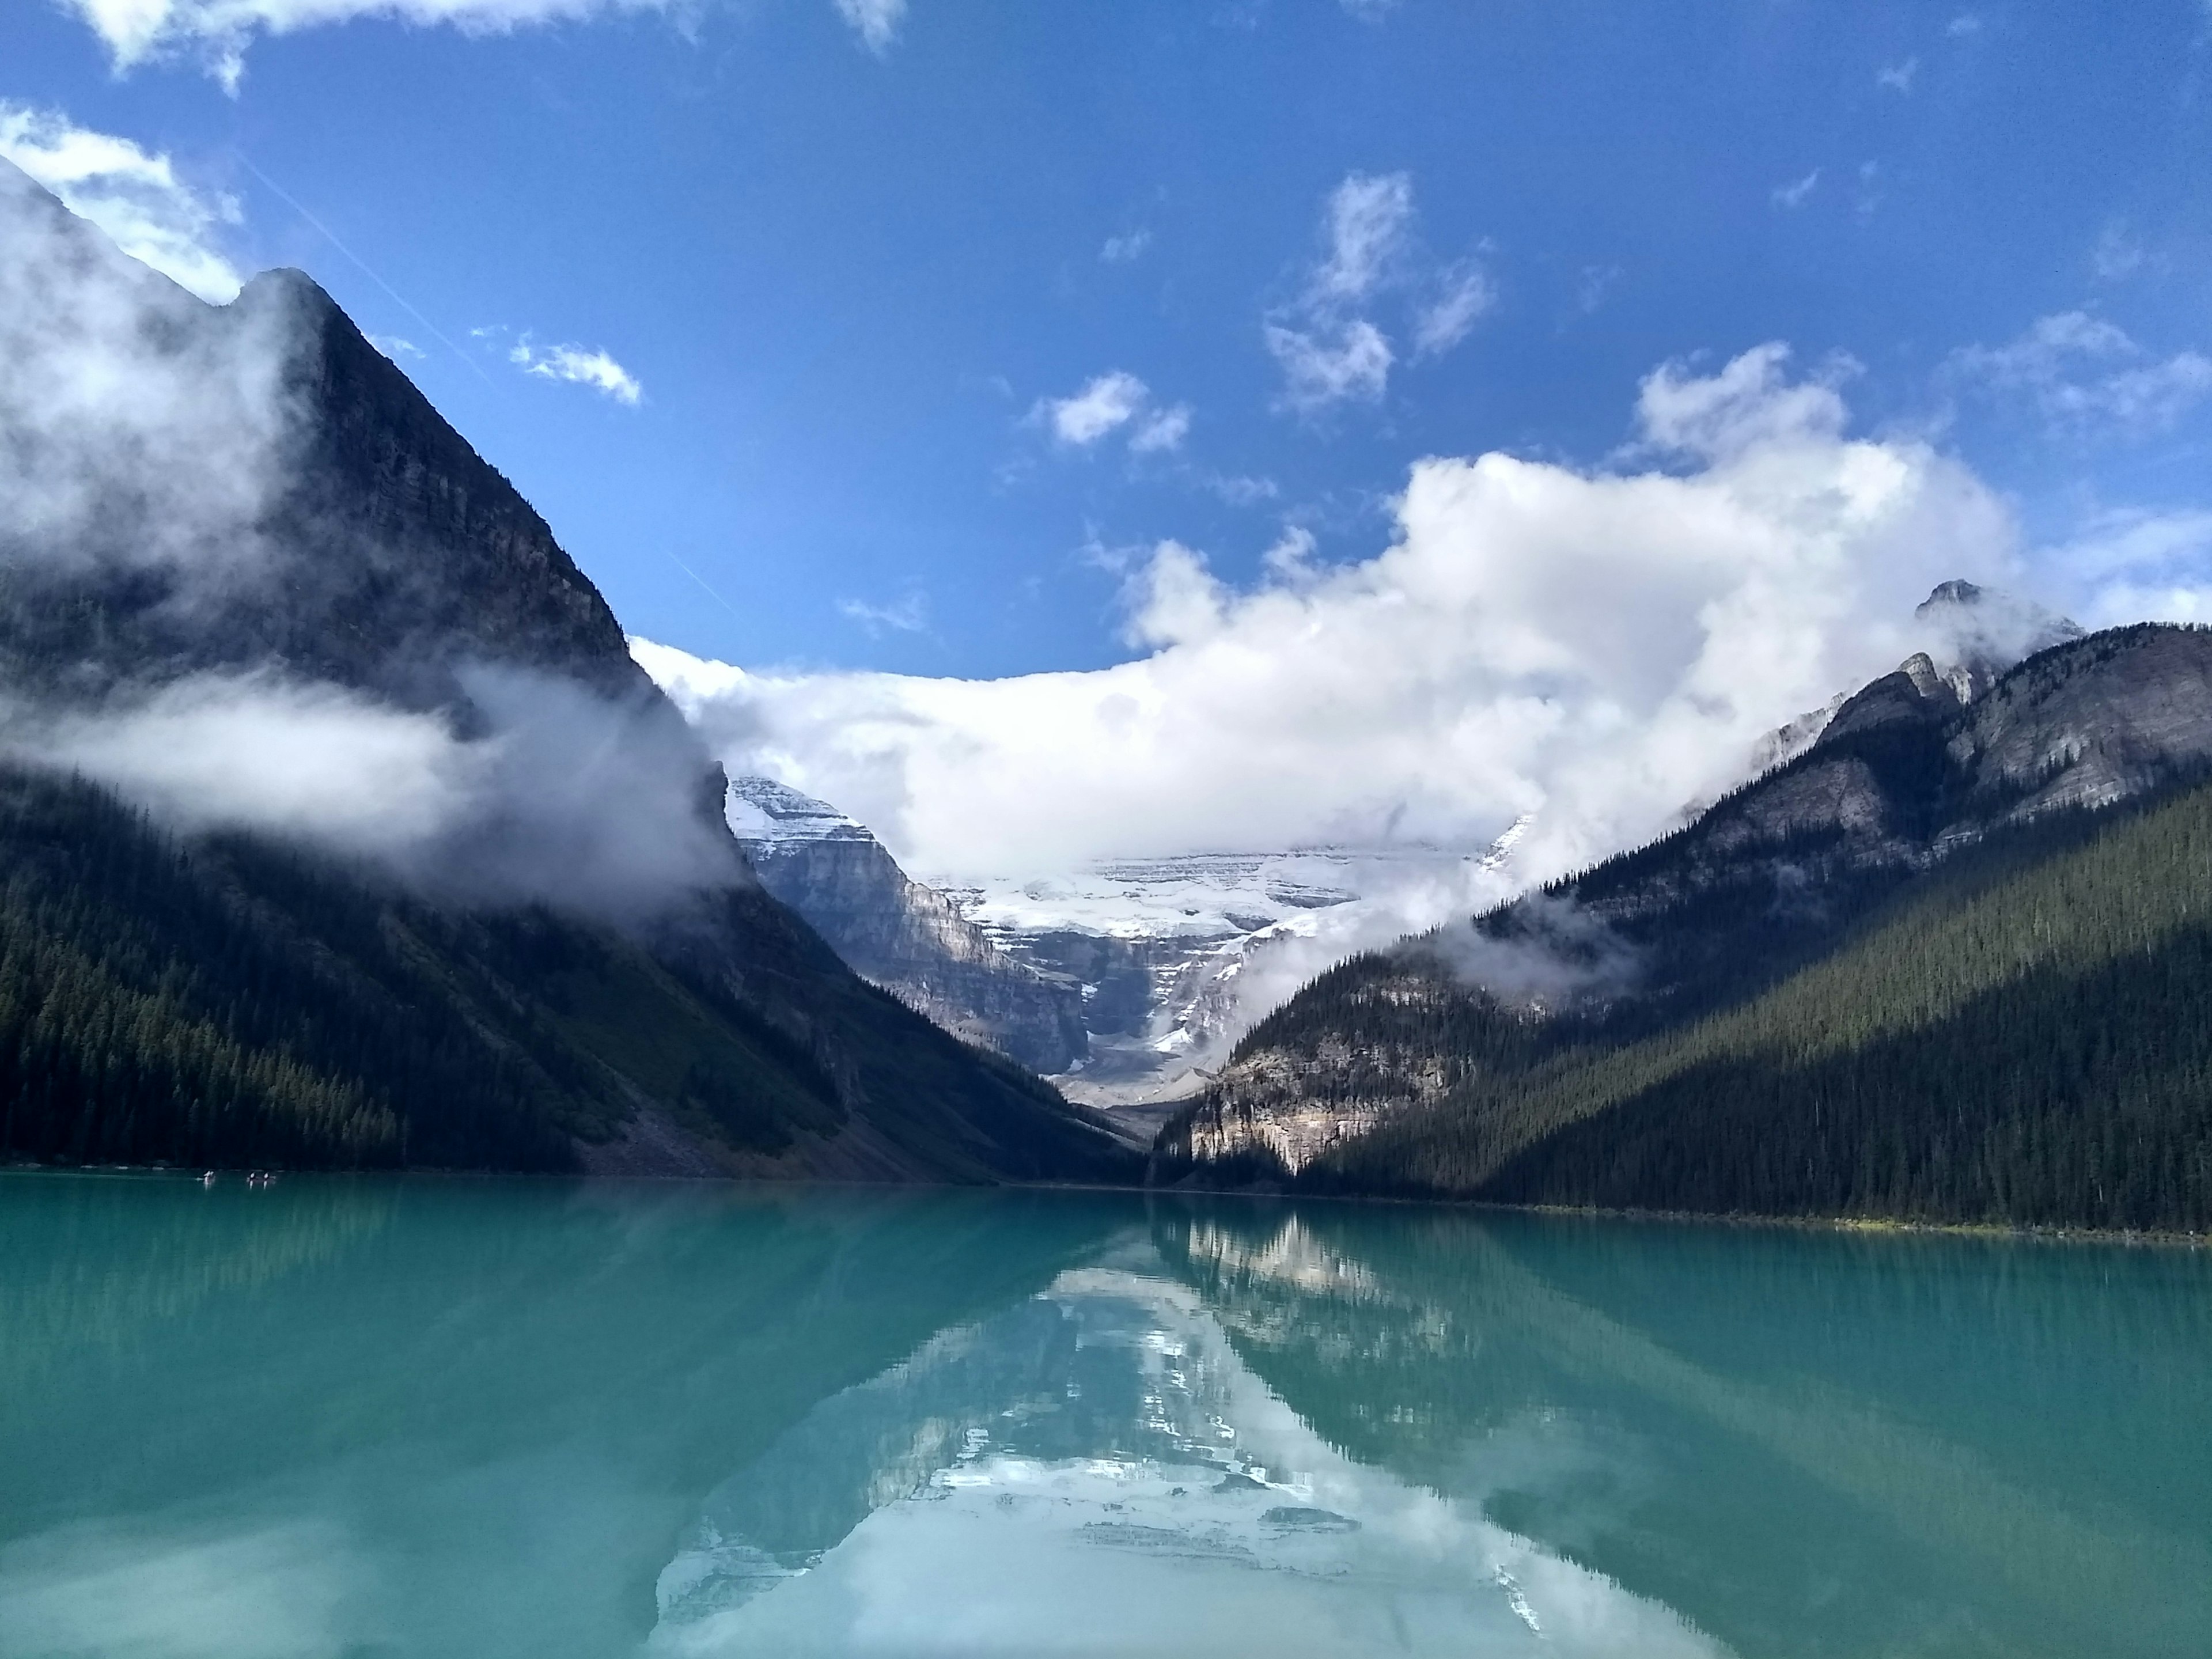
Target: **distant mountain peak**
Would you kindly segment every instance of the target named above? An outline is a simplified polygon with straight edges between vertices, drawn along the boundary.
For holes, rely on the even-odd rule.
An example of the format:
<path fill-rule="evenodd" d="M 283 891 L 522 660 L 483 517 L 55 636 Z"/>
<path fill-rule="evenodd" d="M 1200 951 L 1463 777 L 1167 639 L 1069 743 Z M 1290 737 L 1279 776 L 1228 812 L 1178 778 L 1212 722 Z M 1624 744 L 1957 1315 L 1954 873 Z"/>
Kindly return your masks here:
<path fill-rule="evenodd" d="M 1928 658 L 1963 704 L 1977 701 L 2004 672 L 2036 653 L 2082 636 L 2086 630 L 2069 618 L 2017 595 L 1958 578 L 1939 584 L 1915 610 L 1914 617 L 1926 637 Z"/>
<path fill-rule="evenodd" d="M 727 814 L 732 830 L 742 842 L 777 842 L 825 840 L 872 842 L 875 839 L 866 827 L 826 802 L 778 781 L 750 775 L 732 779 L 728 785 Z"/>

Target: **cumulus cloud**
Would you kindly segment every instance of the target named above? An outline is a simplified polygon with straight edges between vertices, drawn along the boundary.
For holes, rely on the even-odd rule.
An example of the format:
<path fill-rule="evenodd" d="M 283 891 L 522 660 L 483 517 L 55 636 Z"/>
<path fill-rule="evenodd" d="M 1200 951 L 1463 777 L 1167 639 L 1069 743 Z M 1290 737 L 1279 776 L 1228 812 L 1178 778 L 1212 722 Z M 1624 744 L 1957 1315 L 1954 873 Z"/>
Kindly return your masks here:
<path fill-rule="evenodd" d="M 1735 782 L 1765 732 L 1905 656 L 1911 608 L 1939 579 L 2003 577 L 2013 556 L 2013 527 L 2002 503 L 1958 465 L 1918 442 L 1850 439 L 1835 387 L 1789 377 L 1782 349 L 1768 346 L 1700 377 L 1672 365 L 1644 382 L 1638 421 L 1642 470 L 1580 469 L 1497 454 L 1425 459 L 1410 469 L 1391 544 L 1365 561 L 1317 572 L 1292 546 L 1254 587 L 1232 586 L 1188 544 L 1160 544 L 1129 579 L 1127 633 L 1143 654 L 1108 669 L 988 681 L 750 671 L 636 641 L 638 659 L 676 696 L 732 769 L 778 777 L 861 817 L 917 871 L 1049 874 L 1104 856 L 1422 841 L 1476 852 L 1527 816 L 1515 866 L 1522 879 L 1556 874 L 1666 828 L 1683 805 Z"/>
<path fill-rule="evenodd" d="M 100 228 L 125 252 L 204 300 L 223 304 L 237 295 L 242 280 L 218 246 L 222 228 L 240 222 L 239 204 L 227 194 L 196 191 L 179 179 L 169 155 L 149 152 L 128 139 L 77 126 L 61 112 L 0 100 L 0 155 L 55 195 L 73 212 Z"/>
<path fill-rule="evenodd" d="M 2111 321 L 2077 310 L 2039 318 L 2021 336 L 1999 347 L 1971 346 L 1952 353 L 1941 376 L 1953 390 L 2030 410 L 2055 433 L 2079 439 L 2142 437 L 2170 428 L 2212 392 L 2212 358 L 2191 349 L 2158 360 Z"/>
<path fill-rule="evenodd" d="M 526 334 L 507 350 L 508 360 L 529 374 L 549 380 L 586 386 L 627 405 L 635 406 L 642 399 L 643 389 L 638 380 L 604 350 L 587 350 L 573 343 L 537 348 Z"/>

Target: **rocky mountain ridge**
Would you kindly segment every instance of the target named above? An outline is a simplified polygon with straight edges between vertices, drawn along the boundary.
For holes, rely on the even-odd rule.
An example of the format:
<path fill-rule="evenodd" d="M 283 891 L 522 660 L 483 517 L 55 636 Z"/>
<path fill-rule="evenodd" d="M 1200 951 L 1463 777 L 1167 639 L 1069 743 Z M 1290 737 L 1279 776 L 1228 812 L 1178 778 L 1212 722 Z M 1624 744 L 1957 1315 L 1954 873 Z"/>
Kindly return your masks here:
<path fill-rule="evenodd" d="M 1338 969 L 1253 1031 L 1228 1067 L 1162 1134 L 1159 1153 L 1170 1172 L 1301 1171 L 1336 1158 L 1410 1114 L 1437 1110 L 1479 1066 L 1537 1053 L 1549 1034 L 1606 1030 L 1618 1041 L 1673 1029 L 1752 995 L 1823 953 L 1904 884 L 1985 842 L 2078 811 L 2097 812 L 2173 787 L 2212 767 L 2212 632 L 2148 624 L 2061 639 L 1976 690 L 1976 677 L 1948 675 L 1921 654 L 1843 701 L 1809 748 L 1729 795 L 1676 833 L 1492 912 Z"/>

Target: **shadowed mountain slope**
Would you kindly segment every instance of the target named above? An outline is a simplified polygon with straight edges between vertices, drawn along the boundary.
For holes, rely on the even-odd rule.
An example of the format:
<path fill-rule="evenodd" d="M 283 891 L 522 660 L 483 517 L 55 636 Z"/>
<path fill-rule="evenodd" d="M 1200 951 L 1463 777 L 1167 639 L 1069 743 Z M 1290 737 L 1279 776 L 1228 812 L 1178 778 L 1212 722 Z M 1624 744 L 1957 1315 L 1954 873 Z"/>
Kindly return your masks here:
<path fill-rule="evenodd" d="M 720 818 L 721 778 L 673 708 L 631 660 L 615 617 L 533 510 L 308 278 L 286 271 L 257 277 L 230 307 L 210 307 L 129 260 L 9 167 L 0 170 L 0 338 L 24 367 L 0 408 L 9 471 L 0 524 L 0 842 L 9 851 L 0 906 L 0 1154 L 42 1158 L 534 1168 L 956 1180 L 1112 1178 L 1129 1168 L 1120 1144 L 1026 1072 L 959 1042 L 854 976 L 807 927 L 761 889 Z M 349 776 L 327 751 L 362 723 L 433 748 L 432 804 L 475 790 L 456 824 L 394 852 L 354 827 L 394 817 L 380 773 Z M 215 706 L 315 714 L 295 768 L 275 726 L 224 727 L 226 750 L 284 811 L 220 777 L 189 780 L 223 810 L 166 810 L 179 757 L 160 745 Z M 322 798 L 289 781 L 317 766 L 343 780 Z M 98 786 L 120 775 L 152 803 L 152 817 Z"/>
<path fill-rule="evenodd" d="M 1227 1072 L 1162 1135 L 1156 1176 L 1614 1207 L 2195 1229 L 2212 1224 L 2211 794 L 2198 786 L 2212 743 L 2212 633 L 2148 625 L 2080 639 L 2032 657 L 1969 706 L 1917 660 L 1849 700 L 1811 750 L 1724 800 L 1680 833 L 1482 917 L 1339 967 L 1255 1029 Z"/>

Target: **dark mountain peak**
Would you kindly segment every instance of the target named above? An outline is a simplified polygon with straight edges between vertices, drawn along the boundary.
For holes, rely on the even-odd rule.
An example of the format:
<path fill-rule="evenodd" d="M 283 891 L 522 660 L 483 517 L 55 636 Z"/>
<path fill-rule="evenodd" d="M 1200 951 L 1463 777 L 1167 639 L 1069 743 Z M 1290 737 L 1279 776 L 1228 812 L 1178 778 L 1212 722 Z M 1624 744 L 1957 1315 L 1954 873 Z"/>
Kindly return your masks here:
<path fill-rule="evenodd" d="M 1961 702 L 1953 685 L 1938 671 L 1930 658 L 1924 653 L 1911 656 L 1899 669 L 1870 683 L 1842 705 L 1813 747 L 1815 752 L 1858 733 L 1900 722 L 1937 723 L 1956 712 Z"/>
<path fill-rule="evenodd" d="M 1976 584 L 1962 579 L 1954 579 L 1937 585 L 1915 611 L 1915 616 L 1923 617 L 1948 606 L 1971 606 L 1978 604 L 1988 591 Z"/>

